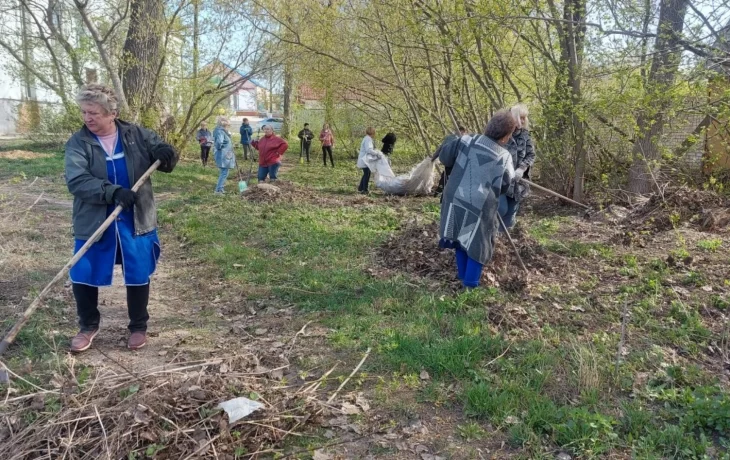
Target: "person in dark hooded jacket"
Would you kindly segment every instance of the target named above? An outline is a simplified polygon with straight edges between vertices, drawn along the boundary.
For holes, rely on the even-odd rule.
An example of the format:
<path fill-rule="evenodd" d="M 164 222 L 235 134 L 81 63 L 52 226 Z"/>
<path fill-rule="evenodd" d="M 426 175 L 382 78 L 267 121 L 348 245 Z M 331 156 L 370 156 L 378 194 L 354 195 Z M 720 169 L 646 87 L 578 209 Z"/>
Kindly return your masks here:
<path fill-rule="evenodd" d="M 310 161 L 310 154 L 311 144 L 314 137 L 314 133 L 309 129 L 309 123 L 305 123 L 303 129 L 299 131 L 298 136 L 300 140 L 301 146 L 301 150 L 300 155 L 305 154 L 307 163 L 311 162 Z"/>
<path fill-rule="evenodd" d="M 394 146 L 396 142 L 396 135 L 392 132 L 388 132 L 382 140 L 382 153 L 388 156 L 392 154 L 394 150 Z"/>

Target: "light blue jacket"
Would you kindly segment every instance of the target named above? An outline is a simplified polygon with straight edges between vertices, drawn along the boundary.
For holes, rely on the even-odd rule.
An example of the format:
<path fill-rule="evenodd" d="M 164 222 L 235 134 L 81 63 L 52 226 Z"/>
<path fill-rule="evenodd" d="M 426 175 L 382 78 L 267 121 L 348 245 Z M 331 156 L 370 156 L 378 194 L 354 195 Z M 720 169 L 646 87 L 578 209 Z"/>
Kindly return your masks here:
<path fill-rule="evenodd" d="M 214 130 L 213 134 L 215 150 L 215 159 L 216 165 L 220 168 L 226 168 L 231 169 L 236 167 L 236 163 L 232 141 L 230 135 L 223 127 L 219 125 Z"/>

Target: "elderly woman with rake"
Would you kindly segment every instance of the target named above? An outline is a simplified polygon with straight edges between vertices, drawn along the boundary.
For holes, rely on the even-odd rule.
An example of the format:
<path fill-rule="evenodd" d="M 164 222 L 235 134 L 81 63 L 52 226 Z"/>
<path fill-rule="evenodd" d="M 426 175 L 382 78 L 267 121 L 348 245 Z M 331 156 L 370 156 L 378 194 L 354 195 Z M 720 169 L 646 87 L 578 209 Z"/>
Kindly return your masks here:
<path fill-rule="evenodd" d="M 516 126 L 516 121 L 508 111 L 501 111 L 496 113 L 488 122 L 484 135 L 466 136 L 459 138 L 453 136 L 445 140 L 451 145 L 441 146 L 439 159 L 445 167 L 453 168 L 444 190 L 441 209 L 440 238 L 439 245 L 444 248 L 455 249 L 458 276 L 466 289 L 478 287 L 483 266 L 491 260 L 494 246 L 494 237 L 497 231 L 499 197 L 507 191 L 515 176 L 510 153 L 503 147 L 510 139 Z"/>
<path fill-rule="evenodd" d="M 74 198 L 72 215 L 76 254 L 120 205 L 122 210 L 114 221 L 89 248 L 71 269 L 70 274 L 79 319 L 80 331 L 71 341 L 71 352 L 80 352 L 88 349 L 99 330 L 98 287 L 111 286 L 115 264 L 121 264 L 126 288 L 130 335 L 127 348 L 134 350 L 142 348 L 146 343 L 150 281 L 161 252 L 157 231 L 157 214 L 150 180 L 143 180 L 135 193 L 133 185 L 151 174 L 155 167 L 164 172 L 171 172 L 177 163 L 178 156 L 173 147 L 160 139 L 157 134 L 140 126 L 120 120 L 117 97 L 112 89 L 95 83 L 82 88 L 77 98 L 85 125 L 69 139 L 65 149 L 65 175 L 68 188 Z"/>

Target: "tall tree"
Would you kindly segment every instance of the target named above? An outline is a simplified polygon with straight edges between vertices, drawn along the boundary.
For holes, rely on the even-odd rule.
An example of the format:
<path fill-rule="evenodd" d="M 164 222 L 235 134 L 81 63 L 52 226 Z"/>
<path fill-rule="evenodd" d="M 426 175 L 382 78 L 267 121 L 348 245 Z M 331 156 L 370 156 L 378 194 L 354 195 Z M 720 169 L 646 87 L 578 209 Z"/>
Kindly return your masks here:
<path fill-rule="evenodd" d="M 197 79 L 199 67 L 199 33 L 199 18 L 200 0 L 193 0 L 193 67 L 193 77 Z"/>
<path fill-rule="evenodd" d="M 124 92 L 127 97 L 130 112 L 127 116 L 134 120 L 138 120 L 140 116 L 152 108 L 154 95 L 157 83 L 158 71 L 163 55 L 162 39 L 166 23 L 164 13 L 164 0 L 132 0 L 130 21 L 122 56 L 121 76 Z"/>
<path fill-rule="evenodd" d="M 682 33 L 689 0 L 661 0 L 659 18 L 651 68 L 647 77 L 645 102 L 639 109 L 636 115 L 637 134 L 632 151 L 633 161 L 629 170 L 628 187 L 631 192 L 642 194 L 649 193 L 652 189 L 655 182 L 657 169 L 656 161 L 660 159 L 659 142 L 664 130 L 667 117 L 666 112 L 672 101 L 672 88 L 678 71 L 682 52 Z"/>

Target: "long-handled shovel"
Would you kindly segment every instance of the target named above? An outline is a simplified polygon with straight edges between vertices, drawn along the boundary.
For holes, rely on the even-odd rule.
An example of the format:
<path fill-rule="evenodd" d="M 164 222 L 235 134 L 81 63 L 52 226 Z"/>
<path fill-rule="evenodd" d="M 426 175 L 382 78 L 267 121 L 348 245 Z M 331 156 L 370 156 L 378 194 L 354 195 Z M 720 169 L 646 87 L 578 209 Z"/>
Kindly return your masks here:
<path fill-rule="evenodd" d="M 72 267 L 79 261 L 92 245 L 101 235 L 115 220 L 122 210 L 122 206 L 118 205 L 109 216 L 79 250 L 61 270 L 38 295 L 24 312 L 22 316 L 12 328 L 8 332 L 0 343 L 0 355 L 4 354 L 10 345 L 35 311 L 40 305 L 42 300 L 50 291 L 57 282 L 66 276 Z M 137 192 L 143 184 L 162 163 L 157 159 L 134 185 L 132 191 Z"/>

